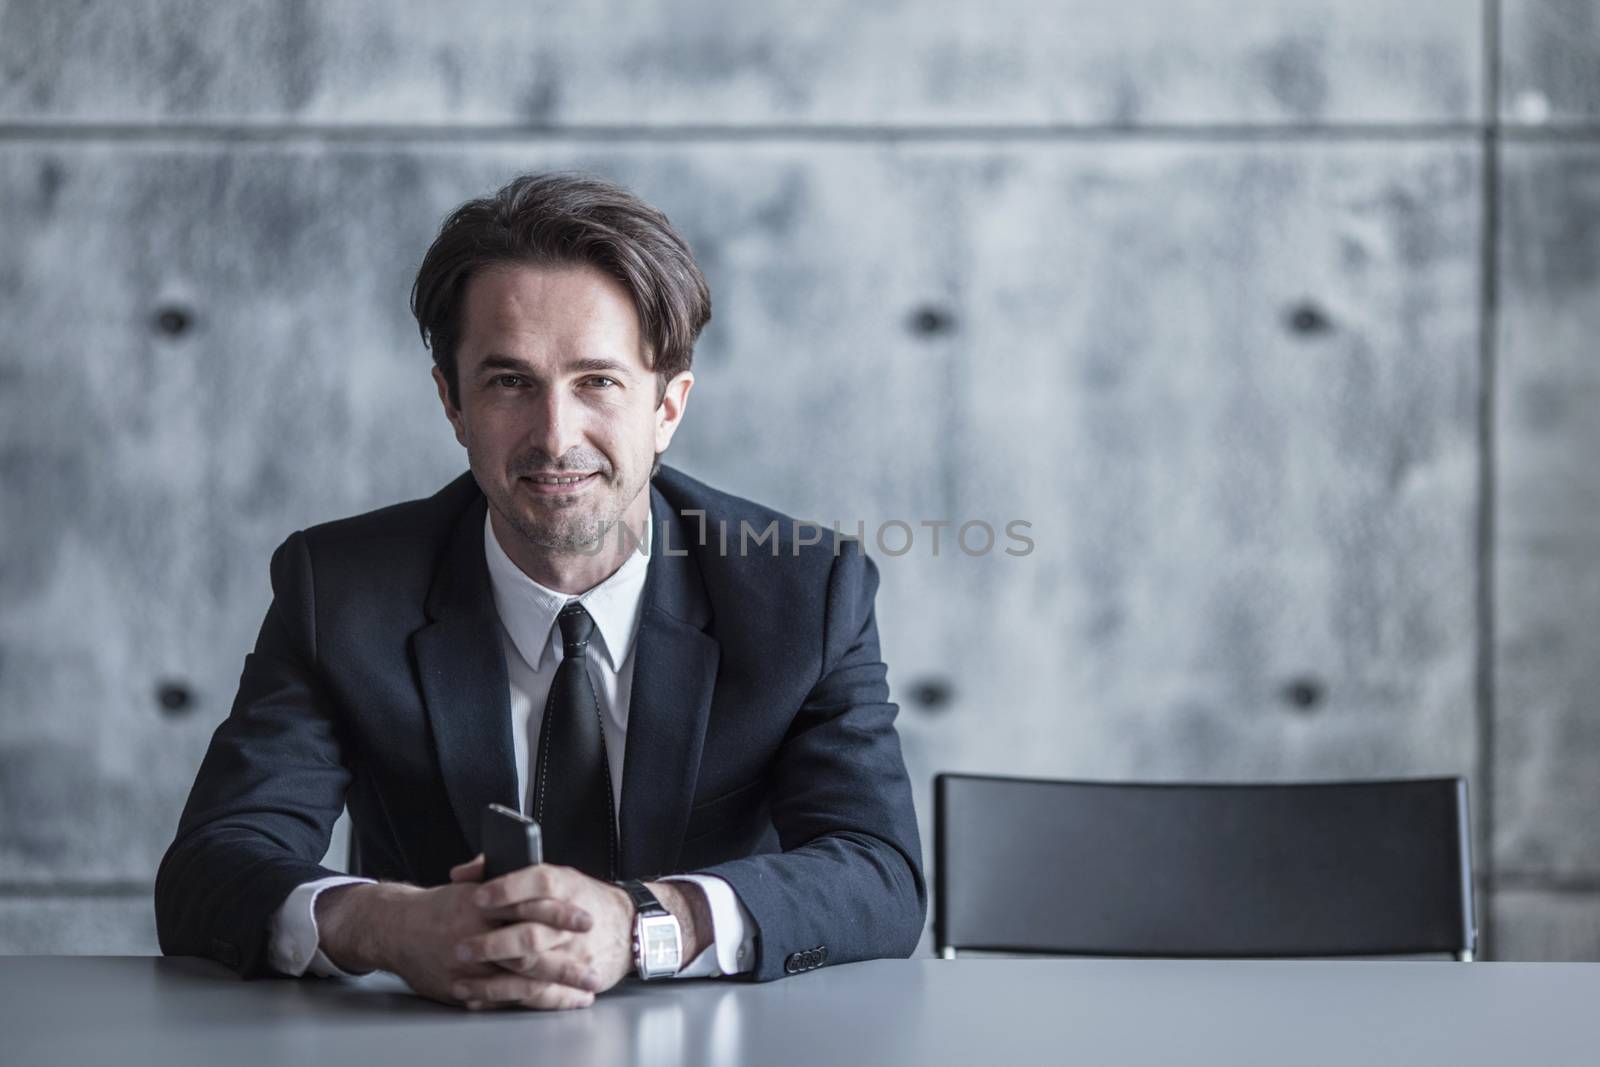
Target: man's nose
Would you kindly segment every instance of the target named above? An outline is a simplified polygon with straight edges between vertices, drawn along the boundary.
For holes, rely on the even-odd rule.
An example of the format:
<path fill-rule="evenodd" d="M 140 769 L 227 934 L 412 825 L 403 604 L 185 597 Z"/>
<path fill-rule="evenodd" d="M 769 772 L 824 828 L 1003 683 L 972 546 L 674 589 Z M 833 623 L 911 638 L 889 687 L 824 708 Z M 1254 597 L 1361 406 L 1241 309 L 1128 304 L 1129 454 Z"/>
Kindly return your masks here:
<path fill-rule="evenodd" d="M 535 426 L 531 428 L 530 443 L 537 445 L 546 455 L 557 461 L 571 449 L 581 443 L 581 431 L 582 415 L 577 401 L 561 389 L 550 389 L 545 391 L 540 403 Z"/>

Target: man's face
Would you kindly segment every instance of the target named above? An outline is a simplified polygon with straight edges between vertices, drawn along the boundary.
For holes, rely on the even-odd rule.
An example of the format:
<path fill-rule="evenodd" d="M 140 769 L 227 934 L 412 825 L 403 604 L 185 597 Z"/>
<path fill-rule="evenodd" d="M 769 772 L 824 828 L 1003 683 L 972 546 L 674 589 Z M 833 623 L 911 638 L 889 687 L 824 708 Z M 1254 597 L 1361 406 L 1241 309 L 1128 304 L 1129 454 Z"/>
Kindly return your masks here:
<path fill-rule="evenodd" d="M 478 483 L 498 516 L 531 545 L 557 553 L 590 552 L 601 538 L 618 536 L 612 524 L 624 520 L 637 532 L 649 514 L 648 484 L 655 456 L 667 447 L 679 421 L 693 377 L 687 370 L 668 383 L 665 398 L 657 404 L 657 378 L 645 362 L 636 312 L 625 287 L 589 266 L 536 267 L 506 264 L 479 271 L 467 285 L 457 362 L 460 408 L 451 404 L 441 372 L 433 371 L 440 396 Z"/>

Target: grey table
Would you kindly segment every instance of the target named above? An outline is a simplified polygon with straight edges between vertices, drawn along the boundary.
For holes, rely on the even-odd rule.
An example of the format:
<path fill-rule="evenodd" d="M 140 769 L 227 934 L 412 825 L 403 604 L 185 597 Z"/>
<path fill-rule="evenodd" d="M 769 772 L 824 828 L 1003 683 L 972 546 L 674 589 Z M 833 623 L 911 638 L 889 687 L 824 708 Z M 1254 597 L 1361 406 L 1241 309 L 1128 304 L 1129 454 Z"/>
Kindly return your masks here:
<path fill-rule="evenodd" d="M 924 1065 L 1013 1063 L 1286 1065 L 1305 1064 L 1595 1065 L 1600 1062 L 1600 964 L 1465 964 L 1422 962 L 1209 962 L 1027 959 L 895 960 L 836 966 L 762 985 L 711 980 L 622 985 L 582 1011 L 466 1013 L 414 997 L 395 979 L 242 981 L 207 960 L 136 957 L 0 957 L 0 1065 L 22 1067 L 38 1064 L 349 1064 L 359 1067 L 464 1064 Z"/>

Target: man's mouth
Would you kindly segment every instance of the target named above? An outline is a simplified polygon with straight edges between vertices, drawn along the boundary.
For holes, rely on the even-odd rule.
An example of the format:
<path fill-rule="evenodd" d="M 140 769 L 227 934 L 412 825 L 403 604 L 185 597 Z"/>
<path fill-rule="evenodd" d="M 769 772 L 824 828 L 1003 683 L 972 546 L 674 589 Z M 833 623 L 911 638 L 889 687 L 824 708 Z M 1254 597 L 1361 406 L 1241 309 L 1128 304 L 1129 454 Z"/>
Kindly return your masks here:
<path fill-rule="evenodd" d="M 572 492 L 580 490 L 599 477 L 599 472 L 591 472 L 584 474 L 539 474 L 522 476 L 521 480 L 528 483 L 536 493 L 547 494 L 555 494 Z"/>

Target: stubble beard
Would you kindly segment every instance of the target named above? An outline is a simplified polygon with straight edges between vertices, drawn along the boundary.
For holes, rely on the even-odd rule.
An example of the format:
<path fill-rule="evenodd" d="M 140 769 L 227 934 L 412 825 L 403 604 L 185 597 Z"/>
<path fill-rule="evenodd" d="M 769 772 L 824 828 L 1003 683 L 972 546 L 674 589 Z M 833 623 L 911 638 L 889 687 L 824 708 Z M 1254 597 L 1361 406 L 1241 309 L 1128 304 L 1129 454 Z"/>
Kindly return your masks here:
<path fill-rule="evenodd" d="M 513 488 L 509 505 L 500 509 L 523 540 L 546 551 L 561 554 L 593 554 L 607 535 L 614 536 L 628 506 L 649 481 L 647 476 L 639 486 L 616 485 L 608 480 L 598 487 L 592 487 L 586 495 L 603 495 L 601 500 L 534 499 L 532 503 L 516 499 L 517 493 Z"/>

